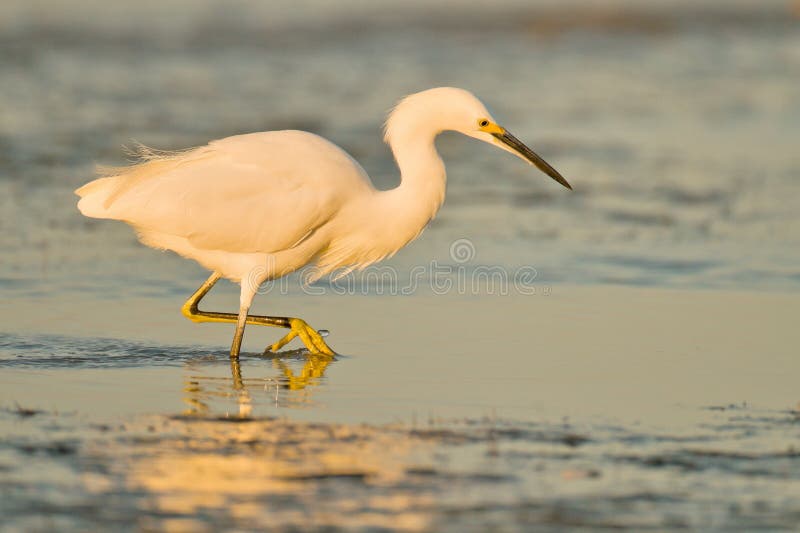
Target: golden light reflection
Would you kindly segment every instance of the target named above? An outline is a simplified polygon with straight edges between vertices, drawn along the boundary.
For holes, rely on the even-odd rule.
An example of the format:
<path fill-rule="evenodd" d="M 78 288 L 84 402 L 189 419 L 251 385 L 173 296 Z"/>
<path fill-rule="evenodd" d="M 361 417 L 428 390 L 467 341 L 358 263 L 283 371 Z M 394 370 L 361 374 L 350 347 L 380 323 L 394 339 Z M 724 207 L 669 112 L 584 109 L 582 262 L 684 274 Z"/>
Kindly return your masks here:
<path fill-rule="evenodd" d="M 276 407 L 305 407 L 313 404 L 313 389 L 324 382 L 326 369 L 336 359 L 330 356 L 308 354 L 304 356 L 302 369 L 294 370 L 291 364 L 294 353 L 289 352 L 288 356 L 277 356 L 271 359 L 276 375 L 263 378 L 243 378 L 241 364 L 238 358 L 230 360 L 230 378 L 210 375 L 202 375 L 197 372 L 201 367 L 191 364 L 187 367 L 191 373 L 185 378 L 183 389 L 183 400 L 188 406 L 183 414 L 189 416 L 204 416 L 212 413 L 216 402 L 222 401 L 226 408 L 232 399 L 238 407 L 237 417 L 244 418 L 251 416 L 253 408 L 253 397 L 257 396 Z"/>
<path fill-rule="evenodd" d="M 293 391 L 305 389 L 308 386 L 316 386 L 324 376 L 324 374 L 328 366 L 334 359 L 328 356 L 310 355 L 308 356 L 302 370 L 299 374 L 295 374 L 289 366 L 282 359 L 273 359 L 273 364 L 281 369 L 286 379 L 286 388 Z"/>
<path fill-rule="evenodd" d="M 272 376 L 246 377 L 266 367 L 248 361 L 230 360 L 230 376 L 218 374 L 220 367 L 203 359 L 188 364 L 181 394 L 188 407 L 181 416 L 155 422 L 143 422 L 148 428 L 158 426 L 160 437 L 137 441 L 140 460 L 134 460 L 123 472 L 126 486 L 145 496 L 142 507 L 148 515 L 176 517 L 172 522 L 157 520 L 148 525 L 151 529 L 202 530 L 207 525 L 201 517 L 220 515 L 239 524 L 282 526 L 293 528 L 369 528 L 414 531 L 429 529 L 432 497 L 417 490 L 395 489 L 407 485 L 409 473 L 432 468 L 427 462 L 427 446 L 403 427 L 294 422 L 284 417 L 254 416 L 254 405 L 274 404 L 280 407 L 306 407 L 312 404 L 313 393 L 325 380 L 325 373 L 335 358 L 311 355 L 299 358 L 297 352 L 271 359 Z M 234 404 L 239 411 L 215 417 L 230 408 Z"/>
<path fill-rule="evenodd" d="M 427 446 L 399 428 L 380 428 L 358 425 L 300 423 L 284 419 L 247 419 L 242 421 L 181 417 L 167 421 L 142 423 L 158 426 L 161 438 L 141 441 L 132 462 L 122 469 L 126 487 L 145 495 L 141 509 L 151 516 L 194 517 L 222 515 L 239 524 L 295 528 L 370 528 L 415 531 L 430 527 L 429 510 L 435 501 L 430 492 L 409 489 L 409 469 L 430 468 L 424 461 L 419 462 Z"/>

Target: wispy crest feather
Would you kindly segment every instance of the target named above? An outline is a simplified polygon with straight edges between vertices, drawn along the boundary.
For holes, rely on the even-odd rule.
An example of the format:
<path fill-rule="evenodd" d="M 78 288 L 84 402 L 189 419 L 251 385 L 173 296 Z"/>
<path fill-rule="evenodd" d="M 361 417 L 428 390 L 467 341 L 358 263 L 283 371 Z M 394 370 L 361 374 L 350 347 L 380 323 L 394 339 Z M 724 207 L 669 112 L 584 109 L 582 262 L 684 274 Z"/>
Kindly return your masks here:
<path fill-rule="evenodd" d="M 199 148 L 195 147 L 179 150 L 163 150 L 150 147 L 134 140 L 131 146 L 125 145 L 122 146 L 123 151 L 129 158 L 130 165 L 115 166 L 113 165 L 96 165 L 95 169 L 98 176 L 103 177 L 117 176 L 131 172 L 138 166 L 154 161 L 160 161 L 173 160 Z"/>
<path fill-rule="evenodd" d="M 107 193 L 102 203 L 103 207 L 107 209 L 123 194 L 144 181 L 162 175 L 170 170 L 187 161 L 195 160 L 208 150 L 208 146 L 197 147 L 181 150 L 158 150 L 137 142 L 130 147 L 123 147 L 126 153 L 130 156 L 133 164 L 125 166 L 96 166 L 96 172 L 100 178 L 75 191 L 81 197 L 93 191 L 95 185 L 100 186 L 101 184 L 106 187 Z M 113 180 L 111 188 L 105 185 L 106 180 Z"/>

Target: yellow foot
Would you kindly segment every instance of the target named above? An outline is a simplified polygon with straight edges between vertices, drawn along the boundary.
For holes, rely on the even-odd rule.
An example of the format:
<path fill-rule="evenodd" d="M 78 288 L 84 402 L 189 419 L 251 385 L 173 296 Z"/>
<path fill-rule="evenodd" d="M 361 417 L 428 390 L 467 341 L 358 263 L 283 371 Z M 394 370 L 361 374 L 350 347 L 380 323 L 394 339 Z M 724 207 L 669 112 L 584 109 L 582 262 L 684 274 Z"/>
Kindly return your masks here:
<path fill-rule="evenodd" d="M 315 330 L 308 325 L 304 320 L 296 318 L 290 318 L 290 325 L 291 328 L 288 334 L 268 348 L 268 351 L 275 352 L 295 338 L 299 337 L 309 351 L 313 354 L 319 354 L 323 355 L 334 356 L 335 352 L 326 344 L 322 336 Z"/>

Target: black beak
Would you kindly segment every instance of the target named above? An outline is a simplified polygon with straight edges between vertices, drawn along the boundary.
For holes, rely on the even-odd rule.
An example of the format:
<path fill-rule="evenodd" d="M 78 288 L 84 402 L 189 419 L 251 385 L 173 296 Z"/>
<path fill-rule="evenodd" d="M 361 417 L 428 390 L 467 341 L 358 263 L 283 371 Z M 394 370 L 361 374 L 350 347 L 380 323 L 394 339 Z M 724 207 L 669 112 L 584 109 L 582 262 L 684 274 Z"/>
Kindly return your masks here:
<path fill-rule="evenodd" d="M 572 190 L 570 184 L 550 165 L 536 153 L 504 129 L 503 133 L 492 133 L 493 136 L 511 148 L 537 167 L 543 172 L 568 189 Z"/>

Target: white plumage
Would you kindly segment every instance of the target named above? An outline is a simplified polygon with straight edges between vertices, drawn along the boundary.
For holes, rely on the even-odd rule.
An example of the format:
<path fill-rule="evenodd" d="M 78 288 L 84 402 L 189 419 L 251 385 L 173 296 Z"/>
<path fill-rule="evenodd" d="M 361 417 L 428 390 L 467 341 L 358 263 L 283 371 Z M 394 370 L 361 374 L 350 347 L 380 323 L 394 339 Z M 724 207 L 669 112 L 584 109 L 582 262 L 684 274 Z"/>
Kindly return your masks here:
<path fill-rule="evenodd" d="M 470 93 L 456 88 L 436 88 L 404 98 L 387 119 L 385 138 L 391 147 L 401 173 L 401 185 L 389 191 L 376 191 L 362 167 L 342 149 L 315 134 L 299 131 L 274 131 L 239 135 L 211 142 L 206 146 L 172 154 L 143 150 L 141 163 L 113 170 L 78 189 L 80 212 L 89 217 L 122 220 L 134 227 L 141 241 L 150 247 L 172 250 L 242 285 L 240 314 L 246 314 L 259 283 L 288 274 L 312 262 L 317 266 L 315 277 L 361 268 L 392 255 L 419 234 L 444 202 L 446 173 L 434 145 L 434 139 L 443 130 L 454 130 L 501 147 L 536 164 L 555 179 L 568 186 L 558 173 L 496 124 L 484 106 Z"/>

